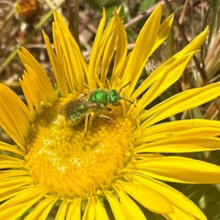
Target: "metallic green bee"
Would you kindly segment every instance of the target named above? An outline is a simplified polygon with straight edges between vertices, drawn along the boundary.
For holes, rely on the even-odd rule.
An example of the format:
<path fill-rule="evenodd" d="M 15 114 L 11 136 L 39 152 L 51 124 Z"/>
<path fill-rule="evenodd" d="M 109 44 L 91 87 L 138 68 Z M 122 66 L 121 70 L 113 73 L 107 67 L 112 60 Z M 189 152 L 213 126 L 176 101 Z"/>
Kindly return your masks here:
<path fill-rule="evenodd" d="M 122 87 L 118 92 L 114 89 L 110 90 L 100 89 L 95 90 L 90 93 L 81 95 L 75 100 L 73 100 L 66 104 L 66 105 L 63 110 L 64 114 L 66 118 L 72 125 L 76 125 L 78 124 L 85 119 L 85 124 L 84 137 L 86 136 L 88 129 L 89 124 L 91 119 L 96 115 L 101 118 L 111 120 L 109 121 L 116 122 L 115 120 L 110 117 L 101 113 L 105 109 L 109 111 L 111 111 L 111 110 L 107 105 L 117 106 L 120 105 L 120 101 L 123 99 L 133 104 L 130 100 L 125 99 L 125 98 L 120 96 L 120 94 L 121 90 L 127 86 L 130 82 L 129 83 Z"/>

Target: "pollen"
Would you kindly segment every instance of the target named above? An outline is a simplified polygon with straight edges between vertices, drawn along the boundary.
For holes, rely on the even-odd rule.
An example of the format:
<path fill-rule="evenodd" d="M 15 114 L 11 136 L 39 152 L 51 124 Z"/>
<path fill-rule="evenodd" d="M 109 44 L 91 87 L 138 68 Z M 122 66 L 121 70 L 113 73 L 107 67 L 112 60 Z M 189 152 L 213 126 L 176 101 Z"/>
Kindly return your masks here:
<path fill-rule="evenodd" d="M 116 116 L 111 115 L 116 122 L 109 120 L 95 117 L 88 130 L 86 137 L 84 137 L 84 128 L 85 120 L 74 126 L 68 123 L 65 117 L 61 112 L 63 106 L 66 101 L 58 101 L 39 116 L 32 125 L 30 136 L 27 141 L 28 153 L 26 157 L 26 167 L 35 182 L 46 188 L 51 192 L 60 196 L 70 198 L 79 197 L 83 197 L 102 194 L 104 190 L 110 188 L 113 182 L 122 177 L 123 170 L 128 164 L 132 157 L 133 151 L 134 136 L 133 131 L 134 126 L 131 120 L 123 118 L 120 114 Z"/>

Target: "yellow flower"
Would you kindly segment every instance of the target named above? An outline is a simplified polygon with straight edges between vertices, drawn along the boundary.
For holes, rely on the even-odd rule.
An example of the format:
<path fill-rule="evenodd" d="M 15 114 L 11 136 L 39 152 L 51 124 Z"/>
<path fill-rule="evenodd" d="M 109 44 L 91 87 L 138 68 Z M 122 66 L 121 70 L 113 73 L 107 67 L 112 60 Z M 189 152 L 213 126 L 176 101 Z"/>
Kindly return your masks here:
<path fill-rule="evenodd" d="M 84 59 L 77 44 L 71 35 L 63 19 L 57 12 L 54 16 L 53 30 L 54 50 L 46 34 L 43 34 L 56 81 L 57 89 L 53 87 L 44 70 L 31 54 L 24 48 L 19 52 L 19 56 L 25 68 L 25 72 L 20 82 L 27 102 L 27 106 L 6 86 L 0 83 L 0 123 L 2 127 L 14 141 L 17 145 L 11 145 L 1 142 L 0 147 L 1 152 L 0 157 L 0 219 L 12 220 L 22 216 L 27 220 L 45 220 L 49 214 L 57 220 L 81 220 L 100 220 L 111 219 L 112 213 L 117 220 L 130 219 L 146 219 L 138 204 L 140 204 L 154 213 L 159 213 L 168 219 L 205 220 L 206 218 L 197 206 L 182 194 L 158 180 L 181 183 L 220 183 L 220 167 L 209 163 L 178 156 L 167 156 L 162 153 L 176 153 L 195 152 L 220 149 L 220 141 L 217 137 L 220 133 L 220 122 L 216 121 L 197 119 L 158 123 L 166 118 L 214 99 L 220 95 L 220 83 L 214 83 L 203 87 L 184 91 L 148 109 L 149 104 L 175 82 L 179 79 L 189 61 L 198 50 L 208 34 L 208 29 L 201 33 L 187 46 L 164 63 L 139 85 L 137 83 L 148 58 L 162 43 L 167 38 L 173 19 L 173 15 L 169 16 L 165 21 L 161 23 L 161 4 L 153 12 L 143 27 L 131 52 L 127 52 L 127 39 L 125 30 L 119 17 L 116 12 L 109 24 L 105 28 L 106 16 L 104 10 L 88 63 Z M 124 86 L 121 93 L 120 105 L 113 106 L 109 105 L 105 108 L 94 106 L 83 112 L 76 111 L 76 100 L 88 102 L 88 98 L 92 92 L 101 88 L 107 92 L 114 89 L 118 92 Z M 68 109 L 75 117 L 79 117 L 79 122 L 74 124 L 64 110 Z M 92 116 L 88 122 L 88 133 L 84 133 L 85 121 L 88 115 Z M 130 100 L 136 104 L 130 103 L 124 99 Z"/>

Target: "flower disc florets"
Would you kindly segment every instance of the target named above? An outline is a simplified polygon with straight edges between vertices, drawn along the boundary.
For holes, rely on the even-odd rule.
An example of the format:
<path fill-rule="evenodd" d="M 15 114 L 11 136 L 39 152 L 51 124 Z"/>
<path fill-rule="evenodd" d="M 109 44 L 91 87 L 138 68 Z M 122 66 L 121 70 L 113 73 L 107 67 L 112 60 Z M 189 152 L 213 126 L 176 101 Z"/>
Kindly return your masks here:
<path fill-rule="evenodd" d="M 84 122 L 74 126 L 67 121 L 64 115 L 60 113 L 65 101 L 63 100 L 54 104 L 54 106 L 46 110 L 34 123 L 32 127 L 32 135 L 28 141 L 28 149 L 30 150 L 26 158 L 27 163 L 26 166 L 34 180 L 47 188 L 51 191 L 60 195 L 69 197 L 90 195 L 99 193 L 104 189 L 108 188 L 115 179 L 120 177 L 120 174 L 130 159 L 133 148 L 133 140 L 132 123 L 127 119 L 122 119 L 122 116 L 111 115 L 118 122 L 114 122 L 95 117 L 86 137 L 84 137 Z"/>

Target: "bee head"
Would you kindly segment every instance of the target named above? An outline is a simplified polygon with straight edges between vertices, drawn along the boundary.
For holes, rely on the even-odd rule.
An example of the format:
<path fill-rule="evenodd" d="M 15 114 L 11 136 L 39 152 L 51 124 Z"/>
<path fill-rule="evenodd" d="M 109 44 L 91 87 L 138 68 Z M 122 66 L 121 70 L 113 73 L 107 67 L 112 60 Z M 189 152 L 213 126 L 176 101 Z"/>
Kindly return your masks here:
<path fill-rule="evenodd" d="M 100 90 L 96 90 L 91 93 L 89 97 L 89 100 L 91 103 L 102 104 L 105 106 L 107 105 L 108 101 L 108 96 L 106 91 L 101 89 Z"/>
<path fill-rule="evenodd" d="M 112 91 L 111 89 L 108 93 L 108 100 L 109 104 L 114 105 L 115 106 L 120 104 L 120 100 L 122 97 L 121 98 L 119 92 L 117 92 L 117 91 L 113 89 Z"/>

